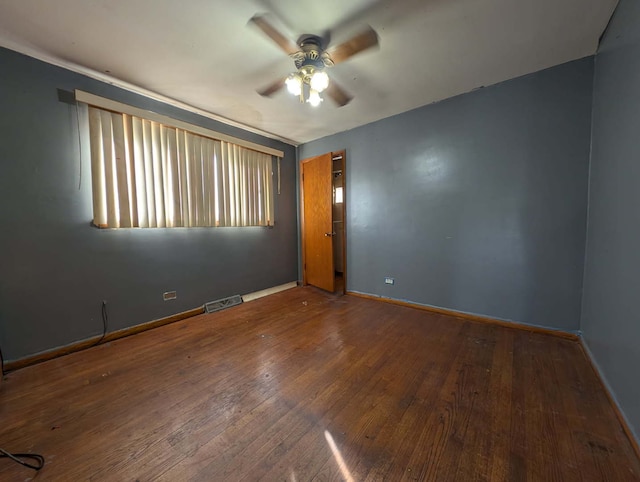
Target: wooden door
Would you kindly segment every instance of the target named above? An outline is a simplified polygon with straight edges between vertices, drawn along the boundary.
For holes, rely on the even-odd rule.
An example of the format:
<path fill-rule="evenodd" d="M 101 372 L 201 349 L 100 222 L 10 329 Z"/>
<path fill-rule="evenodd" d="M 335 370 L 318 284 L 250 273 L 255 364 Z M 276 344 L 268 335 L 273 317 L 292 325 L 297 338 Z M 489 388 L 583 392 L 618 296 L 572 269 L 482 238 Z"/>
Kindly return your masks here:
<path fill-rule="evenodd" d="M 335 286 L 335 279 L 333 249 L 332 188 L 332 157 L 331 152 L 323 155 L 308 159 L 302 161 L 302 181 L 303 221 L 302 226 L 304 271 L 304 282 L 333 293 Z"/>

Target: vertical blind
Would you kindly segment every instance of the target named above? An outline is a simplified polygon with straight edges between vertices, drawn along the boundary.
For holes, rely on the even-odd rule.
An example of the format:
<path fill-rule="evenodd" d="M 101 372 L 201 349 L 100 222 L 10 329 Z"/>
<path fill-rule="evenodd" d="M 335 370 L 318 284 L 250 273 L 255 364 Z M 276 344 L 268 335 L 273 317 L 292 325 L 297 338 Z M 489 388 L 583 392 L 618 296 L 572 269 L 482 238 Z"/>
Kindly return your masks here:
<path fill-rule="evenodd" d="M 230 143 L 201 136 L 188 131 L 130 115 L 108 111 L 90 106 L 89 115 L 92 173 L 94 224 L 100 227 L 116 228 L 131 227 L 258 226 L 271 226 L 274 222 L 274 209 L 271 156 Z"/>

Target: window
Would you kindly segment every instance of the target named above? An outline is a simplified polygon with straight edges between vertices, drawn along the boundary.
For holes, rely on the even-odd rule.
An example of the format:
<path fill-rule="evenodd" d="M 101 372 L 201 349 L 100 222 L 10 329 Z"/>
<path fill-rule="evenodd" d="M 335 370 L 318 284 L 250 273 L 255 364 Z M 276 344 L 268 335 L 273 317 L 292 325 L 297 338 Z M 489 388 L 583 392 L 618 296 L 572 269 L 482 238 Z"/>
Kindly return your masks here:
<path fill-rule="evenodd" d="M 339 186 L 341 187 L 335 187 L 335 201 L 333 201 L 337 204 L 343 203 L 343 187 Z"/>
<path fill-rule="evenodd" d="M 227 141 L 209 138 L 187 130 L 136 116 L 89 106 L 89 120 L 91 149 L 94 226 L 111 228 L 144 227 L 249 226 L 272 226 L 274 222 L 274 207 L 272 177 L 272 158 L 270 154 L 256 151 Z"/>

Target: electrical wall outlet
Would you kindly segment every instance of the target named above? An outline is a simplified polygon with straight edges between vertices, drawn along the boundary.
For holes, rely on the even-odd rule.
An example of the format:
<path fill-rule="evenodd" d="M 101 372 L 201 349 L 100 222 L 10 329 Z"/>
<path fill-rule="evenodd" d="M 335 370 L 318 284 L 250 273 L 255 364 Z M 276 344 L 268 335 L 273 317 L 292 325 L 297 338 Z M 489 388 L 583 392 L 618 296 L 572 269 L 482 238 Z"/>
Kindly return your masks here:
<path fill-rule="evenodd" d="M 163 300 L 166 301 L 173 300 L 177 298 L 177 294 L 176 291 L 170 291 L 163 293 Z"/>
<path fill-rule="evenodd" d="M 394 285 L 395 281 L 395 279 L 391 277 L 385 277 L 384 279 L 384 283 L 390 285 Z"/>

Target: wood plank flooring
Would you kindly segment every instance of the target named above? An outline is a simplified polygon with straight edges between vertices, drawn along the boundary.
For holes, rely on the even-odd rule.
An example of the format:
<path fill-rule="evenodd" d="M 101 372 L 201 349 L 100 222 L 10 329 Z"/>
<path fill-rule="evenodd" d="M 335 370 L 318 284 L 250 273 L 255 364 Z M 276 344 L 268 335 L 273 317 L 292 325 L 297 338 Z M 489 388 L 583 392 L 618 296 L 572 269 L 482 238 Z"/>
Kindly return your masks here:
<path fill-rule="evenodd" d="M 206 314 L 7 374 L 0 388 L 0 447 L 12 452 L 38 452 L 46 457 L 46 466 L 39 474 L 0 458 L 0 480 L 93 481 L 256 481 L 376 481 L 415 480 L 452 481 L 640 481 L 640 465 L 594 372 L 577 343 L 547 335 L 483 324 L 355 297 L 330 295 L 311 288 L 296 288 L 213 314 Z"/>

